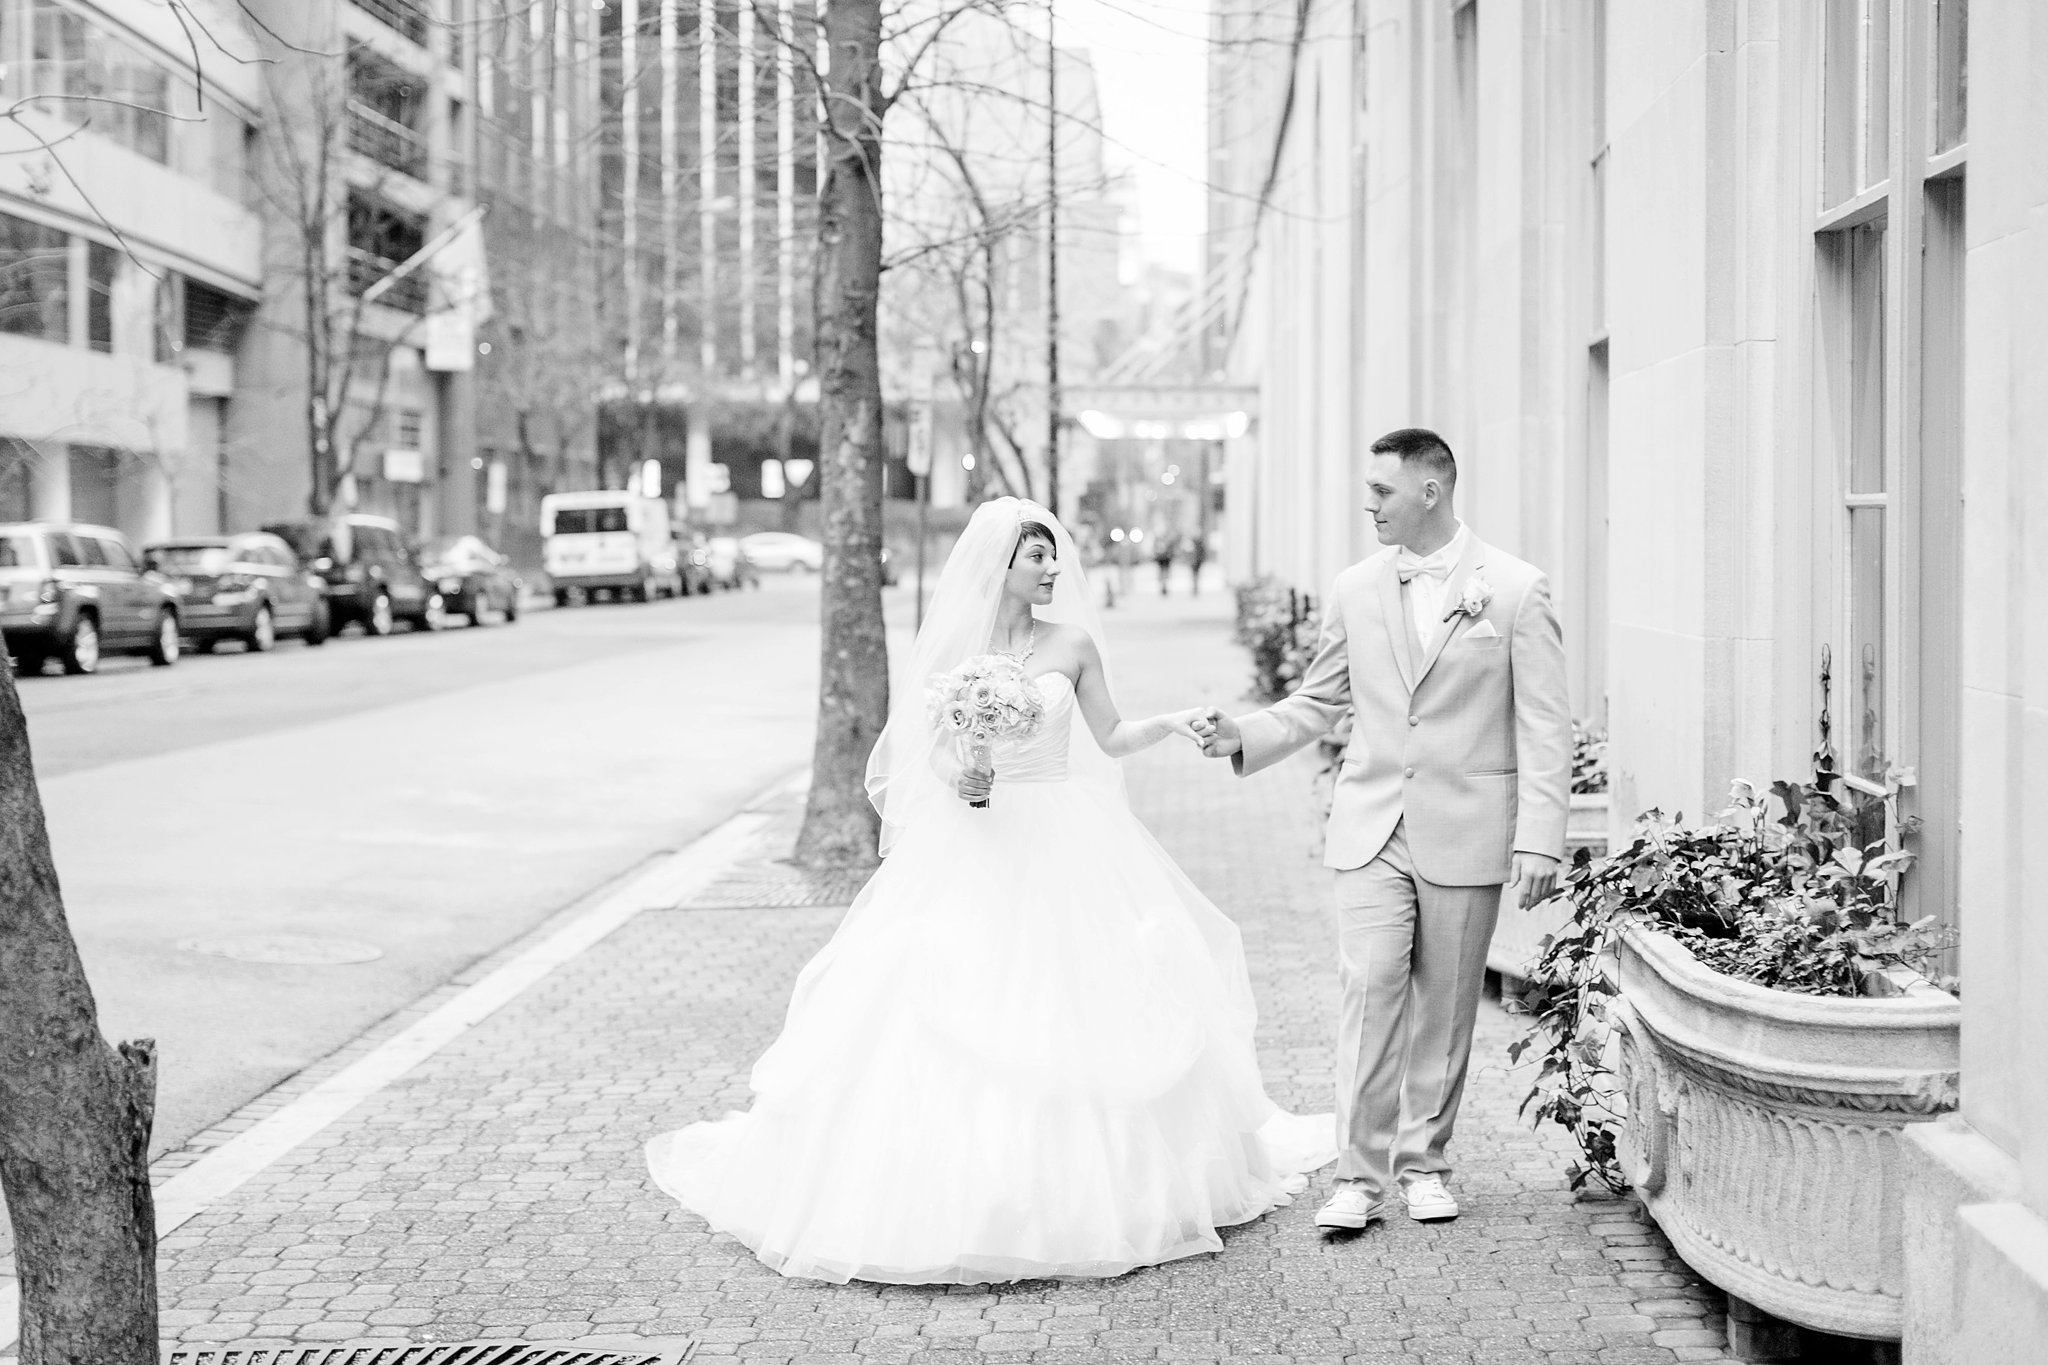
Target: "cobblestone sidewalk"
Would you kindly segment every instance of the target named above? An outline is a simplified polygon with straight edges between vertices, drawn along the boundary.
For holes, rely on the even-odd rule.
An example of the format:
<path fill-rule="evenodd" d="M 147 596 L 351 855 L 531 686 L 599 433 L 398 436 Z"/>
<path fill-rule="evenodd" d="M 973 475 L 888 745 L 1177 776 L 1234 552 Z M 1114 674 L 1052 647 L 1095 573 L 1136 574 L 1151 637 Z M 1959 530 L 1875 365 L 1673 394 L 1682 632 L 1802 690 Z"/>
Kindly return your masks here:
<path fill-rule="evenodd" d="M 1720 1297 L 1686 1270 L 1633 1203 L 1576 1200 L 1564 1186 L 1562 1140 L 1531 1131 L 1514 1113 L 1524 1086 L 1504 1058 L 1515 1024 L 1494 1006 L 1485 1007 L 1455 1157 L 1465 1216 L 1446 1226 L 1393 1221 L 1357 1236 L 1324 1238 L 1311 1225 L 1328 1173 L 1296 1204 L 1227 1234 L 1223 1253 L 1099 1282 L 1038 1282 L 991 1290 L 823 1285 L 782 1279 L 649 1188 L 640 1149 L 649 1134 L 746 1104 L 746 1070 L 777 1029 L 791 979 L 832 930 L 847 892 L 808 888 L 774 863 L 794 825 L 786 809 L 756 863 L 679 908 L 645 913 L 164 1240 L 162 1290 L 167 1338 L 218 1344 L 377 1339 L 394 1344 L 479 1338 L 695 1337 L 699 1354 L 771 1362 L 1110 1362 L 1133 1361 L 1638 1363 L 1723 1360 Z M 1323 876 L 1306 855 L 1313 820 L 1302 770 L 1284 770 L 1244 782 L 1175 744 L 1128 765 L 1136 807 L 1189 872 L 1243 927 L 1261 1006 L 1261 1056 L 1274 1098 L 1294 1109 L 1327 1108 L 1334 987 Z M 1120 695 L 1128 713 L 1235 698 L 1243 690 L 1244 656 L 1229 645 L 1224 602 L 1136 597 L 1111 614 Z M 246 1114 L 195 1148 L 247 1124 Z"/>

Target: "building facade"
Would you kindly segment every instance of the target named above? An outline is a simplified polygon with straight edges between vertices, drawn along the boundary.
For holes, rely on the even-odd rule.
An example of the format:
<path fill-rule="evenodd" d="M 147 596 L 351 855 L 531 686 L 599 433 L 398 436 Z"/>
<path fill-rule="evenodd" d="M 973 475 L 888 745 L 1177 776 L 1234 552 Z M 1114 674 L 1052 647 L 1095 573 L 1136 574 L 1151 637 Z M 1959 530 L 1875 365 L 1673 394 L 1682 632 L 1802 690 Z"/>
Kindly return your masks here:
<path fill-rule="evenodd" d="M 1362 511 L 1362 453 L 1381 431 L 1422 424 L 1444 431 L 1460 460 L 1459 511 L 1483 536 L 1548 570 L 1566 627 L 1575 714 L 1608 730 L 1614 810 L 1718 811 L 1733 779 L 1801 778 L 1824 745 L 1861 781 L 1901 764 L 1918 772 L 1908 907 L 1958 927 L 1965 1024 L 1960 1116 L 1914 1133 L 1906 1349 L 1909 1361 L 2020 1361 L 2048 1329 L 2048 1010 L 2027 987 L 2048 965 L 2029 903 L 2048 799 L 2036 754 L 2047 674 L 2028 597 L 2048 574 L 2025 547 L 2042 533 L 2045 318 L 2024 301 L 2047 296 L 2048 125 L 2033 90 L 2048 47 L 2048 15 L 2023 0 L 1691 0 L 1650 6 L 1599 0 L 1367 0 L 1253 7 L 1219 22 L 1214 87 L 1231 98 L 1212 120 L 1211 357 L 1262 392 L 1260 427 L 1230 450 L 1230 568 L 1315 590 L 1377 544 Z"/>
<path fill-rule="evenodd" d="M 234 518 L 235 464 L 227 433 L 244 377 L 240 350 L 262 288 L 263 239 L 253 165 L 262 123 L 263 90 L 253 68 L 224 58 L 193 71 L 188 40 L 167 7 L 80 0 L 0 0 L 0 99 L 17 108 L 0 129 L 0 520 L 42 518 L 112 525 L 139 541 L 176 533 L 212 530 Z M 228 52 L 251 50 L 232 6 L 194 5 Z"/>

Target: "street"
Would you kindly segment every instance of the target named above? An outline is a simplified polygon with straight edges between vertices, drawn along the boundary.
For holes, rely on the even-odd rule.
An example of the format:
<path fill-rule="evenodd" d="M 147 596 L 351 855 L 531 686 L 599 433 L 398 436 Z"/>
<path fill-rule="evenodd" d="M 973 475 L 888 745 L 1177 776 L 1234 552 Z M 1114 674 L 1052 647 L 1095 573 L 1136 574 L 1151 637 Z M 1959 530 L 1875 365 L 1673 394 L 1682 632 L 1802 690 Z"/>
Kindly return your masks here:
<path fill-rule="evenodd" d="M 190 654 L 171 670 L 119 658 L 97 676 L 19 678 L 68 911 L 109 1038 L 155 1037 L 161 1075 L 153 1151 L 165 1151 L 656 852 L 682 845 L 809 759 L 816 681 L 816 579 L 771 574 L 762 591 L 532 612 L 516 623 L 371 639 L 351 632 L 318 649 L 287 642 L 267 657 Z M 254 956 L 324 958 L 322 963 L 238 960 Z"/>

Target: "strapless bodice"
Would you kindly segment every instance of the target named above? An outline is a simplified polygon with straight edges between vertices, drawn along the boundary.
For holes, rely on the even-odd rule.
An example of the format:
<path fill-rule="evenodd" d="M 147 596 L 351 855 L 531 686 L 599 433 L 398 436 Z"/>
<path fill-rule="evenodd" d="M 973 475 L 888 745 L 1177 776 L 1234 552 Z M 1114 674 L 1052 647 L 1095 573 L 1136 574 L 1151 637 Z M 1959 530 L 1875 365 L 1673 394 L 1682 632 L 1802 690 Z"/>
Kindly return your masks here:
<path fill-rule="evenodd" d="M 1063 673 L 1051 672 L 1034 677 L 1030 683 L 1039 690 L 1045 709 L 1042 721 L 1034 733 L 1021 739 L 997 741 L 991 751 L 998 782 L 1055 782 L 1067 779 L 1071 724 L 1076 701 L 1071 681 Z"/>

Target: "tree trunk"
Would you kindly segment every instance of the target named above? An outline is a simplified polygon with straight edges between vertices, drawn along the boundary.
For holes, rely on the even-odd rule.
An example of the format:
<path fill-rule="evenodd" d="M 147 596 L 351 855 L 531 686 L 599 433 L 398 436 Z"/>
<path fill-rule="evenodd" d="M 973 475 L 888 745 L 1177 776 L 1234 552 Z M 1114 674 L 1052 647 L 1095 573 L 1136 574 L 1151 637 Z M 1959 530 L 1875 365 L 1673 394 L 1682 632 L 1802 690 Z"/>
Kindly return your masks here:
<path fill-rule="evenodd" d="M 0 664 L 0 1176 L 13 1229 L 21 1290 L 20 1365 L 154 1365 L 158 1358 L 154 1215 L 148 1172 L 148 1149 L 154 1102 L 154 1044 L 146 1040 L 110 1048 L 99 1032 L 94 1001 L 66 920 L 33 770 L 26 724 L 11 674 Z"/>
<path fill-rule="evenodd" d="M 864 786 L 866 760 L 887 719 L 889 688 L 879 560 L 882 538 L 883 421 L 877 317 L 882 241 L 880 126 L 886 107 L 880 87 L 881 0 L 833 0 L 824 17 L 830 60 L 823 93 L 830 166 L 820 209 L 821 273 L 816 331 L 822 402 L 819 467 L 824 556 L 820 697 L 809 799 L 794 855 L 798 864 L 812 868 L 870 865 L 876 861 L 879 823 Z"/>

